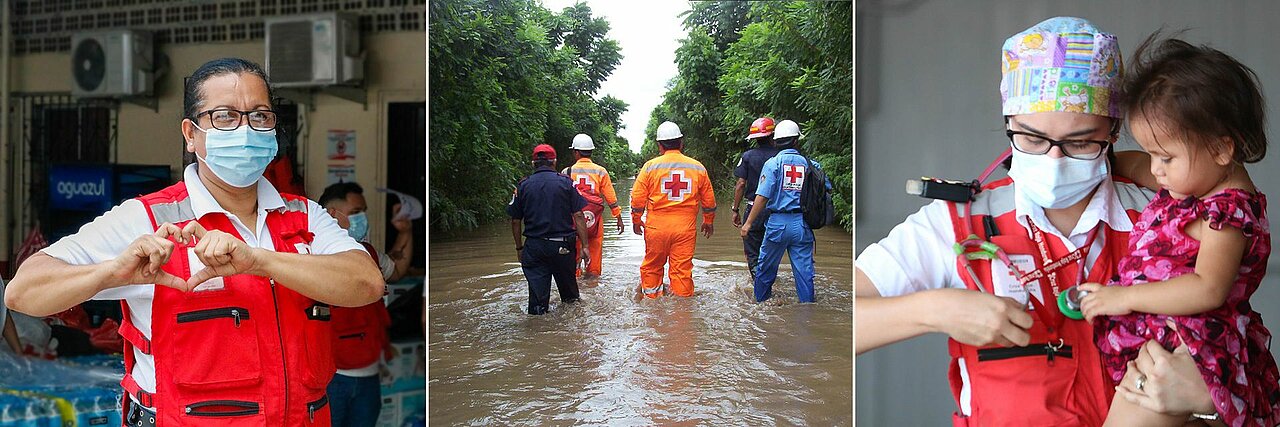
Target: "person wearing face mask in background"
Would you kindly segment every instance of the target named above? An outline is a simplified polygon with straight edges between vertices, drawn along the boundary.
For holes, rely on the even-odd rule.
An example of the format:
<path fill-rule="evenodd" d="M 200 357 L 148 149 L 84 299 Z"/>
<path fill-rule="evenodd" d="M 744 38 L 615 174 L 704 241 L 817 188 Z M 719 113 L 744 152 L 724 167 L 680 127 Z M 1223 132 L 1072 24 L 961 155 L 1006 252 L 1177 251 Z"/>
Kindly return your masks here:
<path fill-rule="evenodd" d="M 396 350 L 391 344 L 387 329 L 392 320 L 383 301 L 378 300 L 364 306 L 353 308 L 332 308 L 332 323 L 334 330 L 334 352 L 337 371 L 328 388 L 333 427 L 372 426 L 376 424 L 382 405 L 379 377 L 381 361 L 396 357 Z M 335 183 L 326 188 L 317 202 L 346 229 L 351 237 L 362 244 L 378 265 L 386 282 L 393 282 L 403 277 L 409 266 L 413 248 L 411 221 L 396 216 L 401 205 L 395 204 L 392 224 L 399 232 L 389 256 L 376 250 L 367 240 L 368 234 L 367 206 L 362 187 L 355 183 Z"/>
<path fill-rule="evenodd" d="M 119 329 L 125 341 L 124 418 L 129 426 L 196 426 L 249 425 L 330 426 L 327 387 L 335 371 L 329 306 L 361 307 L 382 297 L 385 284 L 367 252 L 320 206 L 303 198 L 279 192 L 261 175 L 276 153 L 275 118 L 267 75 L 258 64 L 236 58 L 223 58 L 204 63 L 185 81 L 183 113 L 179 125 L 186 149 L 198 159 L 184 170 L 183 181 L 160 191 L 124 202 L 23 262 L 4 295 L 7 307 L 37 316 L 52 315 L 89 299 L 121 300 L 125 317 Z"/>
<path fill-rule="evenodd" d="M 1116 38 L 1080 18 L 1051 18 L 1009 38 L 1003 46 L 1001 91 L 1007 139 L 990 150 L 1008 150 L 1012 157 L 1008 177 L 987 184 L 967 204 L 940 200 L 928 204 L 858 256 L 855 269 L 856 354 L 935 331 L 949 335 L 951 389 L 958 408 L 952 419 L 955 426 L 994 425 L 1103 425 L 1115 387 L 1105 377 L 1090 323 L 1066 318 L 1058 308 L 1057 296 L 1068 288 L 1084 282 L 1110 279 L 1127 248 L 1128 232 L 1153 193 L 1110 175 L 1131 166 L 1110 160 L 1122 116 L 1121 59 Z M 1157 344 L 1145 346 L 1138 365 L 1147 376 L 1144 407 L 1161 413 L 1184 416 L 1212 402 L 1192 358 L 1184 352 L 1168 352 Z M 990 252 L 996 246 L 1004 257 Z"/>

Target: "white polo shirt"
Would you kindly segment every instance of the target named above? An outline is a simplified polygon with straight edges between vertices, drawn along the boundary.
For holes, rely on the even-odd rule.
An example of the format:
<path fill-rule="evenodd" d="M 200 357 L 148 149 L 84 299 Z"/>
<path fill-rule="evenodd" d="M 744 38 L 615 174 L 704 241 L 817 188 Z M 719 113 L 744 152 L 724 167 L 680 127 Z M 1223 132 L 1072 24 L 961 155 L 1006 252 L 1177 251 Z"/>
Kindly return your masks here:
<path fill-rule="evenodd" d="M 42 250 L 45 254 L 74 265 L 98 264 L 116 258 L 138 237 L 155 232 L 142 202 L 131 198 L 84 226 L 75 234 L 66 237 Z M 276 189 L 263 177 L 257 183 L 257 215 L 255 227 L 252 231 L 236 217 L 221 207 L 197 176 L 197 166 L 193 163 L 183 172 L 192 210 L 198 219 L 209 213 L 224 213 L 249 246 L 274 251 L 274 244 L 265 222 L 267 211 L 285 207 L 284 201 Z M 365 251 L 325 210 L 313 201 L 307 200 L 308 230 L 315 234 L 310 251 L 317 255 L 335 254 L 352 250 Z M 107 290 L 93 296 L 94 300 L 124 300 L 128 302 L 130 320 L 145 337 L 151 338 L 151 318 L 155 284 L 135 284 Z M 132 372 L 133 378 L 144 391 L 155 393 L 155 365 L 153 357 L 134 349 L 136 363 Z"/>
<path fill-rule="evenodd" d="M 952 249 L 955 239 L 948 202 L 937 200 L 921 208 L 893 229 L 884 239 L 865 248 L 856 259 L 856 264 L 871 280 L 882 297 L 895 297 L 928 290 L 949 288 L 966 289 L 956 265 L 956 256 Z M 1149 202 L 1154 193 L 1129 184 L 1117 184 L 1108 177 L 1098 187 L 1074 228 L 1065 238 L 1059 230 L 1051 224 L 1043 210 L 1013 188 L 1016 184 L 992 191 L 989 197 L 1012 198 L 1016 217 L 1030 236 L 1029 220 L 1044 232 L 1059 238 L 1070 252 L 1087 242 L 1089 232 L 1101 221 L 1117 232 L 1130 232 L 1133 227 L 1121 201 L 1122 197 L 1133 201 Z M 959 364 L 963 385 L 961 393 L 961 414 L 970 415 L 970 394 L 967 370 L 962 357 Z M 1088 251 L 1085 265 L 1091 269 L 1102 249 L 1105 238 L 1100 233 Z M 1002 200 L 992 203 L 1009 203 Z"/>

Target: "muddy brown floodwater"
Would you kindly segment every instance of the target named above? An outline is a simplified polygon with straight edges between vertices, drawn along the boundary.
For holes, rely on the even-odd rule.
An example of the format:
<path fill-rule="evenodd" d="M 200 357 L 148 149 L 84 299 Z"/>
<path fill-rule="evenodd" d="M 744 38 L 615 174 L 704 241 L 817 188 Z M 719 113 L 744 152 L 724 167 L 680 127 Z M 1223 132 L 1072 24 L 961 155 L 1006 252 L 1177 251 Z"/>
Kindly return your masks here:
<path fill-rule="evenodd" d="M 431 242 L 429 254 L 429 420 L 431 425 L 852 425 L 852 237 L 838 226 L 816 230 L 816 304 L 798 304 L 790 269 L 785 256 L 771 304 L 754 304 L 741 243 L 726 202 L 721 202 L 712 239 L 698 238 L 693 272 L 696 295 L 691 298 L 668 297 L 636 303 L 633 299 L 644 251 L 643 237 L 631 233 L 627 199 L 632 180 L 616 182 L 627 230 L 620 236 L 606 219 L 602 276 L 596 284 L 581 284 L 581 303 L 561 305 L 553 285 L 550 314 L 532 317 L 525 313 L 528 293 L 506 222 L 487 226 L 460 240 Z"/>

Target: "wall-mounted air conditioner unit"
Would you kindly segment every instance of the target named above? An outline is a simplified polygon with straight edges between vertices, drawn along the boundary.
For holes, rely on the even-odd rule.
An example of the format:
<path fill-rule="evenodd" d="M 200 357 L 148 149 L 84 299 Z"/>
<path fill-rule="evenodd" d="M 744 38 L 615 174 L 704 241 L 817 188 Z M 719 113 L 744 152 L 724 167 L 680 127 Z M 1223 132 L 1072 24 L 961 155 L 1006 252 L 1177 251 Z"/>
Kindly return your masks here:
<path fill-rule="evenodd" d="M 71 41 L 72 95 L 78 97 L 115 97 L 152 95 L 155 68 L 152 37 L 149 32 L 130 30 L 105 30 L 107 31 L 84 32 L 74 34 Z"/>
<path fill-rule="evenodd" d="M 266 64 L 268 75 L 275 87 L 305 87 L 352 84 L 358 84 L 364 77 L 363 67 L 364 59 L 360 46 L 359 21 L 355 15 L 334 12 L 265 19 L 266 53 Z"/>

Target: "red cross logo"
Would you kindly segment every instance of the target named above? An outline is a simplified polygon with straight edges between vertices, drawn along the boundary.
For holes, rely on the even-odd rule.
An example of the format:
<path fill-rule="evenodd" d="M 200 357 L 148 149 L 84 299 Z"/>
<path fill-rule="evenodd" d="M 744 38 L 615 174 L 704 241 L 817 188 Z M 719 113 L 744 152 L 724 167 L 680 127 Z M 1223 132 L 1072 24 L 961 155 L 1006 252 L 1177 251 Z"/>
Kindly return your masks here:
<path fill-rule="evenodd" d="M 785 182 L 783 184 L 783 189 L 788 190 L 799 190 L 802 188 L 805 171 L 805 166 L 787 164 L 789 165 L 784 165 Z"/>
<path fill-rule="evenodd" d="M 690 192 L 691 182 L 679 171 L 672 171 L 668 177 L 662 181 L 663 189 L 667 194 L 669 200 L 676 201 L 682 201 L 685 195 Z"/>
<path fill-rule="evenodd" d="M 589 179 L 586 175 L 577 175 L 577 181 L 576 186 L 584 186 L 593 190 L 595 183 Z"/>

